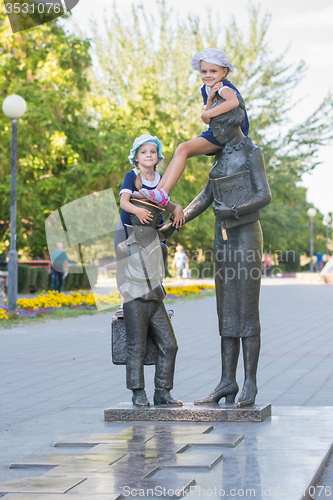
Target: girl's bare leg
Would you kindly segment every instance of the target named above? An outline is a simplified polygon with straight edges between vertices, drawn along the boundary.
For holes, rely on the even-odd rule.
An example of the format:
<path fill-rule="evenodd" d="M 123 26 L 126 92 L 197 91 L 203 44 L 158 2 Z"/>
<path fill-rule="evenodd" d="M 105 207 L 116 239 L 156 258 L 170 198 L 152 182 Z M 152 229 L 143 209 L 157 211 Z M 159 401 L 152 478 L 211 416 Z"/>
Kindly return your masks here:
<path fill-rule="evenodd" d="M 165 171 L 161 180 L 156 189 L 160 189 L 162 188 L 169 194 L 181 176 L 185 168 L 187 159 L 192 157 L 210 153 L 216 153 L 221 147 L 214 145 L 202 137 L 199 137 L 181 144 L 177 147 L 172 160 Z"/>

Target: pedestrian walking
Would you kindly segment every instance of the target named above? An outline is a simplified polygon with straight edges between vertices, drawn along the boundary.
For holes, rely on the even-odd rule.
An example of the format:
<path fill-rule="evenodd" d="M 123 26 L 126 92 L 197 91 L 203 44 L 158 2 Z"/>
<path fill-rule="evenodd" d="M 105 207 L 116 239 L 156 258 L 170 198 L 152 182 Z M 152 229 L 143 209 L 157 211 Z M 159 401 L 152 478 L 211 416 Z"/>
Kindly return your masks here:
<path fill-rule="evenodd" d="M 183 275 L 184 269 L 188 269 L 189 268 L 188 259 L 186 252 L 184 250 L 183 246 L 179 244 L 180 245 L 177 245 L 175 254 L 174 259 L 172 263 L 172 270 L 175 266 L 176 267 L 177 277 L 177 281 L 179 284 L 182 283 L 183 279 Z"/>
<path fill-rule="evenodd" d="M 63 249 L 63 242 L 57 242 L 56 245 L 57 249 L 52 251 L 50 256 L 52 267 L 52 286 L 53 290 L 57 290 L 58 292 L 62 292 L 63 285 L 63 281 L 68 274 L 68 257 L 66 253 Z"/>

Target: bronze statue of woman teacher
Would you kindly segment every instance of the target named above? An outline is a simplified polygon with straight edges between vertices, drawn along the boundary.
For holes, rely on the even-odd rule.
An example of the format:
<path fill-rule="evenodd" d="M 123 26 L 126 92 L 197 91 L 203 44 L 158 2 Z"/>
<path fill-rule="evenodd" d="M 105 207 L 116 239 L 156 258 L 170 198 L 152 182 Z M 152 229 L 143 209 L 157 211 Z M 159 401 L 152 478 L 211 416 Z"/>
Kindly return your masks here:
<path fill-rule="evenodd" d="M 222 377 L 216 388 L 205 398 L 195 401 L 196 404 L 218 403 L 223 396 L 227 403 L 233 403 L 239 390 L 236 380 L 236 372 L 240 349 L 240 339 L 242 344 L 245 377 L 243 387 L 237 402 L 238 407 L 253 406 L 258 389 L 256 379 L 260 347 L 259 297 L 261 280 L 262 250 L 263 242 L 259 211 L 270 203 L 271 195 L 266 176 L 262 151 L 247 137 L 242 134 L 240 127 L 244 117 L 244 102 L 239 98 L 240 103 L 237 108 L 213 118 L 210 122 L 214 135 L 225 146 L 215 155 L 215 161 L 205 188 L 184 210 L 186 222 L 190 221 L 205 211 L 214 203 L 213 209 L 216 219 L 215 241 L 214 246 L 215 278 L 217 309 L 221 339 Z M 167 237 L 172 231 L 169 223 L 162 230 Z M 215 106 L 223 102 L 222 98 L 216 102 Z"/>

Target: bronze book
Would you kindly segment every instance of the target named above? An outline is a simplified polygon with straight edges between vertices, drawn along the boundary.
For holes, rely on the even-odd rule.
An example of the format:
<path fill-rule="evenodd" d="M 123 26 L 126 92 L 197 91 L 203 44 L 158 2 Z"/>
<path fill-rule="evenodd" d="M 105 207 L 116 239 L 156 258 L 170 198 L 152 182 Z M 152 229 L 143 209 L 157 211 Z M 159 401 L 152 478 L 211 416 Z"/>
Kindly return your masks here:
<path fill-rule="evenodd" d="M 213 191 L 214 199 L 224 203 L 231 208 L 233 205 L 239 206 L 238 205 L 248 200 L 254 196 L 254 192 L 249 171 L 242 171 L 229 176 L 211 179 Z"/>

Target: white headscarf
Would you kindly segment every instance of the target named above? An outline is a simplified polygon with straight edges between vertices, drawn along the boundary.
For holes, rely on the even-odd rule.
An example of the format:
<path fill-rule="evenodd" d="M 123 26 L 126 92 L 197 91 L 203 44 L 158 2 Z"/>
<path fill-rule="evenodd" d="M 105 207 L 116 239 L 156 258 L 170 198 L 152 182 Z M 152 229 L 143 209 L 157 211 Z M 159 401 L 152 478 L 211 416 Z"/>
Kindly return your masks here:
<path fill-rule="evenodd" d="M 199 52 L 192 57 L 191 63 L 194 70 L 200 71 L 200 61 L 204 61 L 208 63 L 219 65 L 219 66 L 228 68 L 232 73 L 233 69 L 232 64 L 228 60 L 226 54 L 223 50 L 215 48 L 214 49 L 210 48 L 207 48 L 200 52 Z"/>
<path fill-rule="evenodd" d="M 162 154 L 163 146 L 161 142 L 156 136 L 153 136 L 149 134 L 144 134 L 137 138 L 136 138 L 133 144 L 133 148 L 131 149 L 130 154 L 128 158 L 131 164 L 134 166 L 134 159 L 137 149 L 142 145 L 148 143 L 152 143 L 156 145 L 158 151 L 158 155 L 159 159 L 164 159 L 164 156 Z"/>

